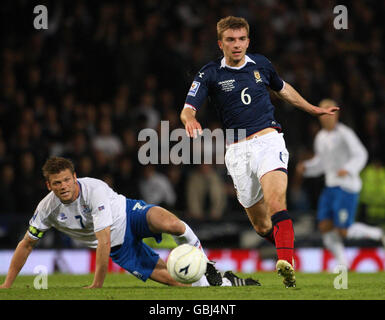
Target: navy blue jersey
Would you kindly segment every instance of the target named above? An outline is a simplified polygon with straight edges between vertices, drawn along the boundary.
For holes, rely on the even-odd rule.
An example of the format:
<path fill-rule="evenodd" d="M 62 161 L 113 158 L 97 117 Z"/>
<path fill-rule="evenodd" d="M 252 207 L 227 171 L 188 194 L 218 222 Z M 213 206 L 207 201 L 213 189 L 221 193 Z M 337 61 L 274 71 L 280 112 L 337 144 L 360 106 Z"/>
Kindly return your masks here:
<path fill-rule="evenodd" d="M 224 129 L 246 129 L 246 137 L 265 128 L 272 127 L 281 130 L 281 125 L 274 119 L 274 107 L 270 99 L 270 95 L 267 87 L 275 91 L 279 91 L 284 87 L 284 82 L 278 75 L 270 61 L 262 55 L 256 54 L 248 54 L 246 57 L 246 64 L 241 68 L 234 69 L 226 66 L 224 58 L 211 62 L 204 66 L 197 74 L 187 95 L 185 106 L 198 110 L 202 105 L 208 96 L 218 110 L 223 124 Z M 237 141 L 237 135 L 235 131 L 235 141 Z"/>

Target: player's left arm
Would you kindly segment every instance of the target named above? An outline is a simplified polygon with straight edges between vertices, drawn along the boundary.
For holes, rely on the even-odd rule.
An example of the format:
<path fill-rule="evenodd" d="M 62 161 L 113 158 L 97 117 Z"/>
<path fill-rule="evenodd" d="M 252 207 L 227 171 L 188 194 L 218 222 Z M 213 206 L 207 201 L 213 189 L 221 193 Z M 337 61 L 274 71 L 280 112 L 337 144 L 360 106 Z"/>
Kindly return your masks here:
<path fill-rule="evenodd" d="M 109 256 L 111 247 L 110 232 L 110 227 L 108 227 L 95 233 L 96 237 L 98 241 L 98 245 L 96 251 L 96 263 L 95 274 L 93 282 L 90 286 L 84 288 L 102 288 L 108 270 Z"/>
<path fill-rule="evenodd" d="M 336 106 L 331 106 L 327 108 L 320 108 L 316 106 L 311 104 L 302 97 L 289 83 L 285 82 L 282 89 L 275 93 L 279 98 L 300 109 L 314 116 L 320 116 L 326 114 L 333 114 L 340 109 Z"/>

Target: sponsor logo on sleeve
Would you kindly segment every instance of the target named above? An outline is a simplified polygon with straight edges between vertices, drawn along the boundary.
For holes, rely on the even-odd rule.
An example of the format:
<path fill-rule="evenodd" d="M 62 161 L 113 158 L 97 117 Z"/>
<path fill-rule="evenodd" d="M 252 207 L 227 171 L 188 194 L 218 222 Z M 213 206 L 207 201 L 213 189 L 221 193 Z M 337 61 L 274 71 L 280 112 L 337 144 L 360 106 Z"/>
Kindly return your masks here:
<path fill-rule="evenodd" d="M 188 95 L 195 97 L 198 91 L 200 84 L 200 82 L 194 81 L 193 82 L 188 93 Z"/>

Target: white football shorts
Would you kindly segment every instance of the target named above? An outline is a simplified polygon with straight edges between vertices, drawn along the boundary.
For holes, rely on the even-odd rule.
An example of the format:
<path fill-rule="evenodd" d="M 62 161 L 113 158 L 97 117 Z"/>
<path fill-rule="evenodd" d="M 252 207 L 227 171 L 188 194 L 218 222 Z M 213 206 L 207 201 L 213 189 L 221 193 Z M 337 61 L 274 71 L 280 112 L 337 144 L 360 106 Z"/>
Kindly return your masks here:
<path fill-rule="evenodd" d="M 276 131 L 260 136 L 256 136 L 251 139 L 232 144 L 227 147 L 225 157 L 225 161 L 228 172 L 231 176 L 237 193 L 238 200 L 244 208 L 248 208 L 252 206 L 263 198 L 263 194 L 260 182 L 261 177 L 265 174 L 271 171 L 278 170 L 287 171 L 289 156 L 282 133 Z"/>

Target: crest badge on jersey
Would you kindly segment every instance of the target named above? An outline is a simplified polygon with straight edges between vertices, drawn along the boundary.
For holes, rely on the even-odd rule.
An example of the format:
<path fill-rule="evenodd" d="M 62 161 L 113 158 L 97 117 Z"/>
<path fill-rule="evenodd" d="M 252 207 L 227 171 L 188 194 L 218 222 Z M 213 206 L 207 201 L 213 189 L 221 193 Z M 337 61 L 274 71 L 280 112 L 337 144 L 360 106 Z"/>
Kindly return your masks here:
<path fill-rule="evenodd" d="M 200 82 L 194 81 L 193 82 L 188 93 L 188 95 L 195 97 L 200 85 Z"/>
<path fill-rule="evenodd" d="M 263 82 L 263 81 L 258 70 L 254 70 L 254 74 L 256 83 L 258 83 Z"/>
<path fill-rule="evenodd" d="M 60 213 L 58 217 L 58 220 L 62 222 L 64 222 L 67 218 L 67 217 L 64 213 Z"/>

